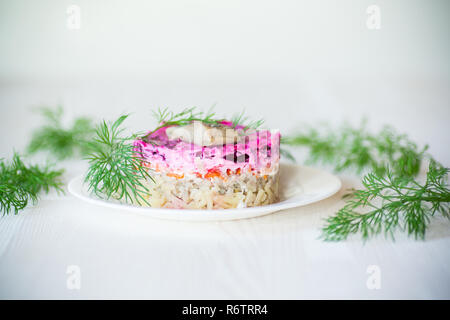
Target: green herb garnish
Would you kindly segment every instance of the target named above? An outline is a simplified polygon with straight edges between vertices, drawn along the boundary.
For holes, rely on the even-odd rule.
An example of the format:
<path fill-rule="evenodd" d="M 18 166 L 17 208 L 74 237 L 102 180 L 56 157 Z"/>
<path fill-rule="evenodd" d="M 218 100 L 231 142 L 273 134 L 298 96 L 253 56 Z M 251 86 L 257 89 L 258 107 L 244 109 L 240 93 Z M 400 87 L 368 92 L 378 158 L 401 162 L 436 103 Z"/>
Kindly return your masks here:
<path fill-rule="evenodd" d="M 143 184 L 147 178 L 152 179 L 144 164 L 145 161 L 135 149 L 132 143 L 135 136 L 121 137 L 123 129 L 119 128 L 128 115 L 123 115 L 117 119 L 113 124 L 103 121 L 96 129 L 96 135 L 91 144 L 91 150 L 93 150 L 87 157 L 90 165 L 85 179 L 89 186 L 89 190 L 93 192 L 100 197 L 112 198 L 138 204 L 144 203 L 149 205 L 143 195 L 148 195 L 149 189 Z"/>
<path fill-rule="evenodd" d="M 4 214 L 8 214 L 13 211 L 16 214 L 27 206 L 31 202 L 36 203 L 42 190 L 47 194 L 52 188 L 58 192 L 63 192 L 61 178 L 63 170 L 51 170 L 49 165 L 42 167 L 35 165 L 25 165 L 19 154 L 14 153 L 12 160 L 9 164 L 2 159 L 0 163 L 0 211 Z"/>
<path fill-rule="evenodd" d="M 195 121 L 199 121 L 207 125 L 214 126 L 219 126 L 222 121 L 227 121 L 226 119 L 220 118 L 216 118 L 216 113 L 211 109 L 206 112 L 198 111 L 196 107 L 184 108 L 181 112 L 175 113 L 167 108 L 162 109 L 158 108 L 157 112 L 153 111 L 153 115 L 159 124 L 157 128 L 150 132 L 147 136 L 161 128 L 174 125 L 179 126 L 187 125 Z M 264 121 L 262 119 L 257 121 L 249 121 L 247 115 L 246 117 L 243 112 L 234 116 L 231 121 L 234 129 L 238 125 L 242 125 L 246 131 L 246 129 L 256 129 L 262 125 Z"/>
<path fill-rule="evenodd" d="M 397 176 L 387 168 L 385 177 L 375 173 L 369 173 L 362 180 L 365 189 L 355 190 L 349 195 L 345 206 L 338 211 L 336 215 L 328 218 L 326 226 L 322 230 L 322 239 L 329 241 L 335 241 L 344 240 L 353 234 L 361 233 L 362 239 L 366 240 L 381 233 L 394 239 L 394 231 L 398 229 L 417 239 L 424 239 L 427 227 L 432 217 L 439 213 L 446 218 L 450 218 L 450 190 L 448 186 L 448 176 L 449 168 L 445 168 L 431 159 L 425 183 L 421 184 L 411 177 L 403 176 Z"/>
<path fill-rule="evenodd" d="M 175 113 L 167 108 L 162 109 L 158 108 L 157 112 L 153 111 L 153 115 L 156 120 L 159 124 L 157 128 L 151 132 L 154 132 L 161 128 L 168 126 L 174 125 L 181 126 L 187 125 L 194 121 L 200 121 L 206 124 L 211 125 L 217 125 L 218 120 L 214 119 L 215 114 L 211 109 L 207 112 L 200 111 L 196 111 L 196 107 L 192 107 L 190 108 L 184 108 L 180 113 Z"/>
<path fill-rule="evenodd" d="M 430 219 L 438 213 L 449 219 L 449 210 L 450 192 L 447 182 L 448 169 L 441 166 L 426 153 L 427 147 L 421 149 L 405 135 L 396 133 L 391 127 L 386 126 L 376 134 L 369 133 L 364 121 L 359 129 L 344 125 L 337 129 L 319 130 L 310 127 L 295 135 L 281 138 L 284 145 L 306 147 L 310 150 L 307 162 L 329 164 L 334 165 L 336 172 L 353 169 L 360 173 L 365 170 L 369 171 L 362 180 L 364 189 L 354 190 L 345 196 L 346 200 L 345 206 L 326 220 L 326 225 L 322 230 L 322 239 L 329 241 L 345 240 L 349 235 L 361 233 L 362 239 L 366 240 L 381 233 L 394 239 L 393 231 L 401 230 L 418 239 L 423 239 Z M 414 178 L 419 174 L 421 163 L 426 158 L 431 158 L 425 185 Z M 290 152 L 284 151 L 288 156 Z"/>
<path fill-rule="evenodd" d="M 233 128 L 235 128 L 239 125 L 244 127 L 244 130 L 253 129 L 257 129 L 263 125 L 264 121 L 264 119 L 254 120 L 249 120 L 249 117 L 245 115 L 245 111 L 243 110 L 242 112 L 233 116 L 232 115 L 231 121 L 233 124 Z"/>
<path fill-rule="evenodd" d="M 319 130 L 312 128 L 307 128 L 303 131 L 291 136 L 282 137 L 282 144 L 293 146 L 301 146 L 309 149 L 309 158 L 307 162 L 314 163 L 332 164 L 337 172 L 349 169 L 354 169 L 359 173 L 366 169 L 371 170 L 380 175 L 385 175 L 387 166 L 395 175 L 406 176 L 413 176 L 417 175 L 420 169 L 420 165 L 427 147 L 421 149 L 404 134 L 397 134 L 392 127 L 386 126 L 379 132 L 375 134 L 369 133 L 365 125 L 364 121 L 360 128 L 353 128 L 348 125 L 344 125 L 337 129 Z"/>
<path fill-rule="evenodd" d="M 89 146 L 88 141 L 91 140 L 94 132 L 94 127 L 90 119 L 83 117 L 76 118 L 71 127 L 67 129 L 63 127 L 62 122 L 63 109 L 60 105 L 57 109 L 45 108 L 41 108 L 40 111 L 41 115 L 46 119 L 46 124 L 34 132 L 31 141 L 28 146 L 27 150 L 31 155 L 39 151 L 47 151 L 58 159 L 61 160 L 69 158 L 77 154 L 86 155 L 89 151 Z"/>

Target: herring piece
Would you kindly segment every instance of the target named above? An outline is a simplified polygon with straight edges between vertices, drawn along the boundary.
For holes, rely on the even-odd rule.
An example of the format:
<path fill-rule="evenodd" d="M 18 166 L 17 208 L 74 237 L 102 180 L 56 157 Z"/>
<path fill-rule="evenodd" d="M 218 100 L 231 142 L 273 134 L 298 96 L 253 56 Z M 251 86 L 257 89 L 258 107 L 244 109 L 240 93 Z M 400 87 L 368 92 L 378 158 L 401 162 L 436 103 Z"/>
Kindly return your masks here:
<path fill-rule="evenodd" d="M 236 142 L 239 142 L 240 137 L 237 131 L 231 128 L 221 127 L 212 127 L 206 125 L 200 121 L 194 121 L 187 125 L 183 126 L 179 126 L 171 127 L 167 128 L 166 133 L 169 139 L 172 140 L 180 139 L 183 141 L 196 144 L 202 146 L 207 146 L 225 144 Z"/>

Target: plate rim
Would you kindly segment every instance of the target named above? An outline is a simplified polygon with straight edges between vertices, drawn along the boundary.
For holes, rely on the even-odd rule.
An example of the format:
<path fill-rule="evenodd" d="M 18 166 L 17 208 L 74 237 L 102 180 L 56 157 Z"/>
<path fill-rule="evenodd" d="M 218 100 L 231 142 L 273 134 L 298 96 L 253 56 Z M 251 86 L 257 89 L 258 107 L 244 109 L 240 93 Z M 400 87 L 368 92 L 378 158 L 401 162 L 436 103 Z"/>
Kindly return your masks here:
<path fill-rule="evenodd" d="M 145 207 L 113 202 L 106 199 L 96 198 L 86 195 L 83 191 L 84 178 L 85 174 L 80 174 L 71 179 L 68 184 L 68 190 L 70 194 L 83 201 L 96 205 L 115 209 L 119 211 L 124 211 L 131 212 L 153 218 L 168 220 L 203 221 L 217 221 L 247 219 L 265 215 L 288 209 L 309 205 L 331 197 L 341 189 L 342 183 L 339 177 L 323 169 L 296 164 L 280 163 L 280 166 L 292 167 L 298 170 L 303 168 L 308 170 L 327 175 L 334 180 L 335 186 L 326 192 L 310 199 L 306 199 L 299 203 L 294 201 L 288 201 L 300 195 L 293 196 L 279 202 L 267 205 L 247 208 L 219 209 L 181 209 Z"/>

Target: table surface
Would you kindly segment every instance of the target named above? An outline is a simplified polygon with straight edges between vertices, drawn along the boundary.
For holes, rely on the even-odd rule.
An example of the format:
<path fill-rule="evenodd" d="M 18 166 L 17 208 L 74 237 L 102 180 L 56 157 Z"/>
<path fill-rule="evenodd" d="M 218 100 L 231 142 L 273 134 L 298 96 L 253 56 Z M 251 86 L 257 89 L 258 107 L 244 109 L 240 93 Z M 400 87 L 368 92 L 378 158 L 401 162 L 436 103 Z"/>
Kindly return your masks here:
<path fill-rule="evenodd" d="M 289 134 L 305 124 L 314 126 L 323 120 L 334 126 L 346 121 L 356 126 L 366 117 L 370 130 L 376 130 L 388 123 L 420 145 L 430 144 L 429 152 L 445 166 L 450 167 L 450 89 L 449 0 L 344 1 L 232 1 L 108 1 L 1 0 L 0 8 L 0 158 L 10 158 L 14 150 L 23 152 L 35 128 L 43 124 L 41 119 L 30 111 L 34 107 L 64 105 L 64 124 L 81 115 L 93 116 L 94 120 L 112 120 L 124 113 L 132 114 L 124 124 L 136 133 L 154 127 L 151 111 L 158 107 L 180 108 L 194 106 L 207 110 L 214 103 L 219 115 L 228 117 L 243 110 L 253 119 L 265 118 L 267 127 Z M 341 176 L 343 188 L 337 195 L 318 203 L 249 220 L 211 223 L 194 223 L 157 220 L 88 204 L 69 195 L 48 194 L 36 205 L 14 215 L 0 217 L 0 298 L 205 298 L 210 299 L 269 298 L 423 298 L 427 299 L 450 298 L 450 222 L 434 218 L 428 230 L 426 241 L 416 241 L 398 233 L 396 243 L 380 238 L 364 244 L 357 238 L 339 243 L 326 243 L 317 239 L 324 219 L 337 211 L 343 204 L 341 197 L 347 187 L 357 186 L 360 178 L 348 172 Z M 74 160 L 56 164 L 65 169 L 64 182 L 84 171 L 84 162 Z M 298 162 L 303 163 L 305 152 L 295 151 Z"/>
<path fill-rule="evenodd" d="M 364 244 L 357 238 L 338 243 L 327 243 L 318 239 L 323 219 L 337 211 L 343 204 L 341 197 L 347 188 L 358 185 L 358 177 L 348 173 L 339 175 L 344 185 L 338 194 L 314 204 L 252 219 L 224 222 L 188 222 L 159 220 L 85 203 L 69 194 L 59 195 L 53 193 L 43 196 L 40 202 L 15 215 L 0 217 L 0 298 L 103 298 L 244 299 L 354 298 L 371 299 L 419 298 L 430 299 L 450 298 L 450 223 L 441 219 L 433 219 L 425 241 L 416 241 L 398 233 L 395 243 L 380 237 Z M 361 88 L 374 87 L 378 94 L 369 102 L 362 97 L 351 104 L 343 103 L 325 109 L 297 107 L 287 102 L 280 113 L 271 114 L 268 107 L 250 110 L 269 119 L 269 126 L 294 129 L 295 120 L 286 116 L 294 110 L 309 116 L 313 121 L 326 114 L 333 121 L 357 119 L 368 112 L 373 123 L 398 123 L 399 128 L 421 142 L 428 141 L 443 163 L 449 165 L 448 135 L 441 135 L 448 131 L 448 91 L 445 86 L 421 87 L 421 99 L 410 99 L 408 107 L 400 103 L 398 109 L 387 106 L 383 90 L 391 94 L 389 101 L 400 101 L 408 94 L 419 95 L 405 81 L 372 87 L 370 82 L 352 81 L 352 92 L 368 92 Z M 114 90 L 108 85 L 103 88 L 88 89 L 89 85 L 66 89 L 55 84 L 50 86 L 4 85 L 0 87 L 0 106 L 2 114 L 0 133 L 8 138 L 0 142 L 2 157 L 8 157 L 14 147 L 21 151 L 33 130 L 38 124 L 38 117 L 29 112 L 29 106 L 56 101 L 54 97 L 61 97 L 70 115 L 88 114 L 111 119 L 125 109 L 147 115 L 143 99 L 148 89 Z M 283 92 L 286 83 L 273 81 L 272 92 L 262 93 L 257 82 L 241 97 L 242 101 L 251 96 L 256 100 L 255 105 L 266 106 L 274 101 L 268 98 Z M 183 101 L 193 101 L 187 97 L 196 84 L 175 87 L 179 95 L 176 99 L 170 94 L 174 88 L 164 90 L 154 84 L 158 92 L 148 93 L 150 100 L 158 96 L 178 106 Z M 336 101 L 353 101 L 345 98 L 346 90 L 334 102 L 323 92 L 336 92 L 324 83 L 310 92 L 310 105 L 317 99 L 319 105 L 336 105 Z M 65 182 L 84 171 L 86 165 L 83 161 L 72 160 L 57 164 L 66 169 Z M 141 102 L 137 110 L 122 104 L 122 95 Z M 370 108 L 359 110 L 362 101 L 381 107 L 381 115 Z M 433 115 L 424 106 L 425 101 L 434 101 Z M 211 89 L 208 98 L 219 96 L 221 92 Z M 140 117 L 136 117 L 136 128 L 146 123 Z M 416 111 L 404 118 L 405 111 L 411 108 Z M 199 97 L 202 87 L 196 83 Z M 73 286 L 75 275 L 78 286 Z M 385 116 L 389 108 L 390 119 Z"/>

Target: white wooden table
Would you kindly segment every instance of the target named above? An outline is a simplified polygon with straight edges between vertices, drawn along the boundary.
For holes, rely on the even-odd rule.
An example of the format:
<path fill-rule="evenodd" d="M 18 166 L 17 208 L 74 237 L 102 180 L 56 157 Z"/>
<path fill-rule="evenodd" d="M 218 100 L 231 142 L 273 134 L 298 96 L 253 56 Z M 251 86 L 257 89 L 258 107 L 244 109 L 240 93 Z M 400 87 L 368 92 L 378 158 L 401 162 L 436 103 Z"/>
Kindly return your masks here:
<path fill-rule="evenodd" d="M 0 298 L 116 298 L 235 299 L 364 298 L 449 298 L 450 283 L 449 260 L 450 229 L 448 222 L 434 222 L 425 242 L 412 240 L 399 236 L 395 243 L 378 238 L 363 245 L 358 239 L 339 243 L 325 243 L 317 239 L 323 218 L 334 212 L 342 205 L 341 193 L 329 199 L 304 207 L 253 219 L 225 222 L 183 222 L 159 220 L 113 209 L 97 207 L 69 196 L 47 195 L 37 206 L 27 209 L 16 216 L 12 215 L 0 218 Z M 344 185 L 349 186 L 350 181 L 346 178 Z"/>
<path fill-rule="evenodd" d="M 212 223 L 193 223 L 158 220 L 95 206 L 81 201 L 68 194 L 61 196 L 54 194 L 44 196 L 36 206 L 28 208 L 16 216 L 12 215 L 0 217 L 0 298 L 123 298 L 250 299 L 349 298 L 377 299 L 382 298 L 450 298 L 450 222 L 434 219 L 425 241 L 415 241 L 398 234 L 396 243 L 379 238 L 363 245 L 359 238 L 340 243 L 325 243 L 317 239 L 324 219 L 342 207 L 342 189 L 339 194 L 315 204 L 249 220 Z M 40 118 L 28 111 L 32 106 L 62 102 L 67 110 L 67 121 L 76 115 L 91 115 L 97 119 L 113 119 L 123 112 L 133 113 L 126 125 L 134 130 L 144 130 L 153 125 L 149 107 L 197 105 L 207 107 L 219 98 L 219 114 L 231 114 L 245 105 L 252 116 L 266 118 L 269 126 L 286 132 L 295 129 L 298 123 L 316 123 L 321 119 L 336 123 L 346 120 L 355 123 L 365 114 L 374 128 L 383 123 L 395 124 L 399 131 L 407 133 L 420 144 L 429 143 L 433 154 L 446 165 L 450 164 L 448 125 L 449 113 L 449 94 L 446 85 L 430 79 L 430 85 L 422 87 L 406 78 L 383 84 L 378 79 L 300 80 L 283 78 L 248 79 L 202 79 L 195 80 L 137 81 L 132 84 L 88 81 L 76 84 L 47 83 L 3 84 L 0 88 L 0 157 L 9 157 L 14 149 L 23 150 L 34 128 L 40 125 Z M 75 160 L 57 164 L 67 170 L 64 178 L 66 182 L 84 170 L 85 164 Z M 357 185 L 358 177 L 348 174 L 340 175 L 345 188 Z"/>

